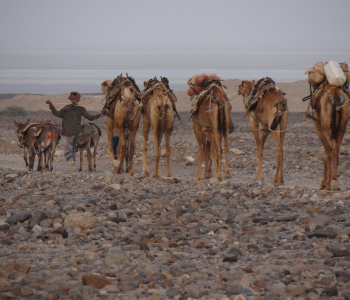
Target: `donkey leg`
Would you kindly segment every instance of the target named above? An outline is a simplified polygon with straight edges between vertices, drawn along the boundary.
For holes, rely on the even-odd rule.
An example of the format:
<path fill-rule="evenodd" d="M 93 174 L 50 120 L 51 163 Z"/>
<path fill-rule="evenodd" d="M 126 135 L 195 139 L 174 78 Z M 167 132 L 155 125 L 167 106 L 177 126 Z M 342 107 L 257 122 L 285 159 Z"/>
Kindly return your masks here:
<path fill-rule="evenodd" d="M 91 149 L 89 143 L 88 143 L 86 149 L 87 153 L 88 169 L 90 173 L 92 170 L 92 158 Z"/>
<path fill-rule="evenodd" d="M 79 149 L 80 157 L 80 163 L 79 170 L 77 171 L 82 172 L 83 158 L 83 153 L 84 155 L 83 150 L 83 148 L 81 148 Z"/>
<path fill-rule="evenodd" d="M 27 156 L 28 158 L 28 147 L 24 146 L 24 150 L 23 155 L 25 163 L 27 169 L 29 170 L 29 166 Z"/>

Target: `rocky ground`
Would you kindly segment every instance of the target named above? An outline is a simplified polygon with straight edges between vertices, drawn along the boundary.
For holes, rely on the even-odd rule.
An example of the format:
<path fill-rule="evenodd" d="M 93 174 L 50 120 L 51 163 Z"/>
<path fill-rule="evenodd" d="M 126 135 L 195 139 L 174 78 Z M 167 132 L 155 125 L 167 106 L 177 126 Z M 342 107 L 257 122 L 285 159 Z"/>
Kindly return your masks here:
<path fill-rule="evenodd" d="M 230 152 L 229 156 L 232 178 L 219 182 L 215 179 L 194 182 L 197 165 L 197 146 L 190 122 L 177 123 L 172 138 L 172 177 L 163 179 L 142 178 L 141 129 L 138 134 L 135 170 L 136 175 L 132 179 L 126 174 L 114 175 L 105 151 L 107 143 L 106 131 L 102 119 L 98 121 L 103 133 L 100 143 L 96 171 L 89 174 L 85 158 L 82 172 L 71 172 L 71 167 L 63 158 L 64 139 L 60 142 L 55 159 L 53 172 L 26 172 L 21 150 L 16 143 L 13 119 L 24 122 L 28 117 L 1 117 L 0 133 L 0 299 L 7 299 L 277 299 L 349 299 L 350 291 L 350 201 L 349 134 L 344 138 L 339 167 L 340 191 L 319 191 L 323 169 L 322 159 L 323 151 L 311 121 L 302 122 L 303 113 L 291 113 L 285 141 L 284 160 L 285 186 L 273 186 L 271 182 L 275 166 L 276 149 L 272 137 L 267 140 L 264 159 L 265 181 L 255 181 L 256 157 L 255 142 L 242 112 L 236 112 L 231 114 L 237 130 L 229 136 Z M 148 160 L 151 174 L 154 167 L 152 139 L 150 138 Z M 32 112 L 29 119 L 40 119 L 46 112 Z M 165 158 L 162 158 L 162 174 L 165 175 Z M 182 113 L 182 118 L 186 119 L 187 113 Z"/>

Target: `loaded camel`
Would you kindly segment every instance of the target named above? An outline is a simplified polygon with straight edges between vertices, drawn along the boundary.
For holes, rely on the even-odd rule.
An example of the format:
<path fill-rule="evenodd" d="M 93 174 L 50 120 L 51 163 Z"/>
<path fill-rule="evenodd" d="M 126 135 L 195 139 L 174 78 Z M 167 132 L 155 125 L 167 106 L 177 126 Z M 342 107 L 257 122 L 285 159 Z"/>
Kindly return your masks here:
<path fill-rule="evenodd" d="M 264 145 L 266 140 L 270 133 L 273 137 L 277 147 L 276 170 L 272 183 L 280 185 L 284 183 L 283 170 L 283 144 L 288 118 L 288 113 L 287 102 L 284 98 L 284 93 L 278 90 L 273 80 L 268 77 L 260 79 L 255 85 L 255 81 L 242 81 L 239 87 L 238 94 L 243 96 L 243 100 L 246 110 L 245 117 L 248 113 L 250 117 L 250 127 L 255 139 L 257 147 L 257 151 L 258 165 L 256 173 L 256 179 L 264 179 L 262 165 Z M 262 135 L 258 134 L 261 129 Z"/>
<path fill-rule="evenodd" d="M 123 171 L 123 161 L 126 160 L 126 171 L 129 172 L 130 176 L 134 176 L 133 159 L 135 148 L 135 141 L 140 119 L 140 106 L 139 102 L 140 92 L 134 80 L 126 74 L 124 78 L 121 73 L 111 84 L 109 80 L 102 83 L 102 89 L 106 96 L 106 104 L 104 108 L 107 114 L 106 122 L 108 137 L 108 147 L 107 152 L 113 162 L 114 158 L 112 146 L 113 134 L 113 130 L 116 130 L 119 137 L 119 143 L 117 148 L 119 163 L 115 170 L 118 175 Z M 127 149 L 125 137 L 126 132 L 128 137 L 128 142 L 130 149 Z"/>
<path fill-rule="evenodd" d="M 310 69 L 304 73 L 308 75 L 308 79 L 310 86 L 310 96 L 305 97 L 304 100 L 310 99 L 304 119 L 309 116 L 314 122 L 316 132 L 324 147 L 324 154 L 323 163 L 324 167 L 323 178 L 319 189 L 332 190 L 336 190 L 340 188 L 337 179 L 337 171 L 339 163 L 339 155 L 342 142 L 347 127 L 349 116 L 349 90 L 346 89 L 346 85 L 350 83 L 350 77 L 347 63 L 339 64 L 345 76 L 343 78 L 339 77 L 330 77 L 332 84 L 335 78 L 337 82 L 337 86 L 329 84 L 328 78 L 325 73 L 323 62 L 318 62 Z M 308 113 L 310 106 L 312 109 L 312 115 Z M 342 87 L 341 80 L 344 80 Z M 340 75 L 336 71 L 334 74 Z"/>
<path fill-rule="evenodd" d="M 198 144 L 198 169 L 195 177 L 195 181 L 202 180 L 202 162 L 205 162 L 204 180 L 211 177 L 211 164 L 214 163 L 214 167 L 215 175 L 218 180 L 222 180 L 221 168 L 222 170 L 222 157 L 223 151 L 222 144 L 222 137 L 224 141 L 225 163 L 224 178 L 231 178 L 228 162 L 228 153 L 229 149 L 228 140 L 228 136 L 230 129 L 230 121 L 231 105 L 228 100 L 227 94 L 225 89 L 222 85 L 221 80 L 215 75 L 200 80 L 200 90 L 197 85 L 191 83 L 198 77 L 193 76 L 188 80 L 189 85 L 197 87 L 195 91 L 196 94 L 191 96 L 192 100 L 192 112 L 191 116 L 193 123 L 193 128 Z"/>
<path fill-rule="evenodd" d="M 155 78 L 151 79 L 147 82 L 144 82 L 144 89 L 141 96 L 143 121 L 143 133 L 144 139 L 141 147 L 143 155 L 143 177 L 147 177 L 150 175 L 148 170 L 147 159 L 147 144 L 150 128 L 152 128 L 155 144 L 155 169 L 152 178 L 161 178 L 159 163 L 160 159 L 160 148 L 163 134 L 165 138 L 167 169 L 167 177 L 171 177 L 170 166 L 170 139 L 173 128 L 174 114 L 172 103 L 174 102 L 172 99 L 173 95 L 169 90 L 163 80 L 165 77 L 159 81 Z"/>

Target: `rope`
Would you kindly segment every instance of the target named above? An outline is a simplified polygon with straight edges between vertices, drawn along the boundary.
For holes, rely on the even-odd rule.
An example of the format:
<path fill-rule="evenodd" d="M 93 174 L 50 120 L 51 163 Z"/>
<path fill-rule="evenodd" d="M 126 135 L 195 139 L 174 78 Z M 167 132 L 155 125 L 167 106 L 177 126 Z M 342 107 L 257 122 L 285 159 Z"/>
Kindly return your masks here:
<path fill-rule="evenodd" d="M 206 112 L 213 112 L 217 110 L 218 110 L 232 101 L 240 94 L 237 93 L 232 99 L 226 102 L 222 105 L 216 108 L 211 110 L 207 110 Z"/>

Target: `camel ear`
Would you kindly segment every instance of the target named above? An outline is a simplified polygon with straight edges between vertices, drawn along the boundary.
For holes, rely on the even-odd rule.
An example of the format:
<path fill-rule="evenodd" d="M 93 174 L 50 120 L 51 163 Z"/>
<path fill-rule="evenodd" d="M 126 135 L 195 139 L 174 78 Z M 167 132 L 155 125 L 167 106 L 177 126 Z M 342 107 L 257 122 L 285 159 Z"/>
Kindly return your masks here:
<path fill-rule="evenodd" d="M 107 85 L 106 81 L 105 81 L 100 84 L 104 87 Z"/>
<path fill-rule="evenodd" d="M 255 80 L 252 80 L 252 84 L 255 85 Z"/>
<path fill-rule="evenodd" d="M 144 81 L 144 85 L 145 89 L 147 87 L 147 83 L 148 82 Z"/>

